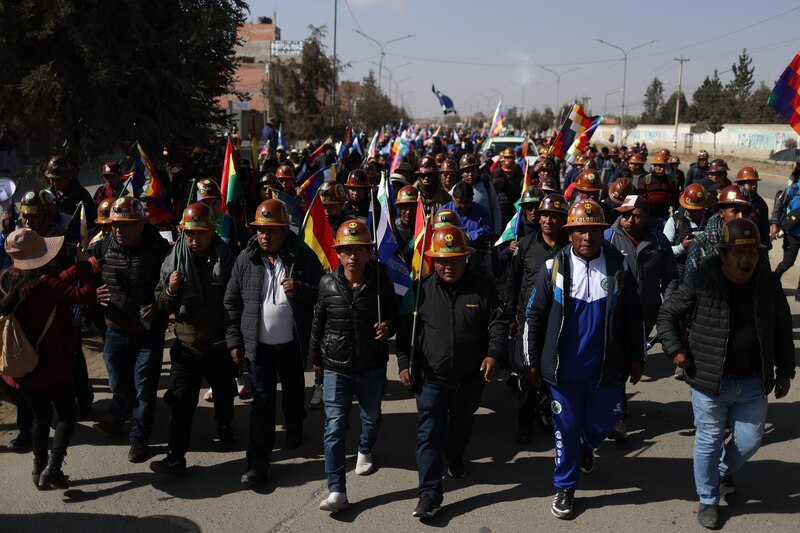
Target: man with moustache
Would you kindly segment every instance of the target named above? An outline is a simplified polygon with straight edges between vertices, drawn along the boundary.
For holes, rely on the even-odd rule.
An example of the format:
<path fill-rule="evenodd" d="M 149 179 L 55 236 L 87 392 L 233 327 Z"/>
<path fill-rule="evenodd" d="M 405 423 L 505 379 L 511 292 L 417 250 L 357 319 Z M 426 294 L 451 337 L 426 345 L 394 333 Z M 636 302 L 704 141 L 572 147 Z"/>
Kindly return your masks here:
<path fill-rule="evenodd" d="M 523 361 L 530 380 L 538 387 L 543 379 L 549 386 L 555 439 L 556 464 L 554 472 L 554 485 L 557 491 L 550 511 L 558 518 L 567 519 L 573 515 L 574 493 L 582 473 L 588 475 L 594 470 L 594 451 L 611 432 L 622 408 L 622 383 L 629 377 L 632 384 L 637 383 L 642 376 L 644 357 L 644 337 L 641 319 L 642 311 L 634 276 L 621 253 L 603 241 L 603 231 L 606 227 L 601 206 L 593 199 L 576 201 L 569 210 L 564 228 L 569 232 L 570 244 L 560 250 L 540 271 L 533 291 L 527 305 L 523 352 Z"/>
<path fill-rule="evenodd" d="M 685 370 L 685 380 L 690 386 L 696 431 L 694 449 L 694 478 L 699 501 L 697 520 L 704 528 L 715 529 L 720 526 L 719 501 L 724 498 L 730 502 L 737 492 L 733 477 L 760 446 L 766 423 L 768 395 L 774 388 L 776 398 L 786 397 L 795 374 L 795 361 L 791 312 L 780 284 L 760 258 L 761 239 L 754 223 L 748 219 L 733 218 L 723 226 L 718 247 L 719 255 L 703 263 L 700 269 L 688 277 L 670 299 L 664 302 L 658 317 L 658 333 L 664 352 L 676 366 Z M 687 316 L 692 316 L 689 337 L 684 337 L 682 321 Z M 730 438 L 726 438 L 726 430 L 730 430 Z"/>

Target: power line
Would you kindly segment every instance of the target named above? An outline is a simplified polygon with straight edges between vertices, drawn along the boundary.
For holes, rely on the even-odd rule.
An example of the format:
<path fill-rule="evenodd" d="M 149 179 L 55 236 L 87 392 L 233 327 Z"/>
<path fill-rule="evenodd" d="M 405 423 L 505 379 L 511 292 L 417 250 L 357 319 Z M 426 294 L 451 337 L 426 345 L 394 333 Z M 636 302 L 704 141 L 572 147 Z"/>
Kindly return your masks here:
<path fill-rule="evenodd" d="M 344 0 L 344 2 L 352 19 L 356 26 L 359 31 L 362 31 L 361 27 L 356 18 L 348 1 L 349 0 Z M 369 43 L 376 51 L 378 50 L 373 43 Z"/>

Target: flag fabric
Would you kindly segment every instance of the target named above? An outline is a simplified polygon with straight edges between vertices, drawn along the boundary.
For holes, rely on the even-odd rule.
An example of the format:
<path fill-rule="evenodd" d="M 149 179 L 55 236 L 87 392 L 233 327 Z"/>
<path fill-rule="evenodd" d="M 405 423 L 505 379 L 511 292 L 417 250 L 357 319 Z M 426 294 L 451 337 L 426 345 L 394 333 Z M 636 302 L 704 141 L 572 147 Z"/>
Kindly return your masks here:
<path fill-rule="evenodd" d="M 509 221 L 499 239 L 494 244 L 494 246 L 498 246 L 506 242 L 514 240 L 518 237 L 519 227 L 521 220 L 521 212 L 520 199 L 515 204 L 516 210 L 515 214 Z"/>
<path fill-rule="evenodd" d="M 521 154 L 523 158 L 527 157 L 530 144 L 530 138 L 526 135 L 523 142 L 521 146 Z"/>
<path fill-rule="evenodd" d="M 402 162 L 403 158 L 409 151 L 409 141 L 406 139 L 399 136 L 395 142 L 396 146 L 393 151 L 394 151 L 394 157 L 390 169 L 390 174 L 395 172 L 396 170 Z"/>
<path fill-rule="evenodd" d="M 492 124 L 489 131 L 489 136 L 497 136 L 501 133 L 503 126 L 503 119 L 502 100 L 500 100 L 497 106 L 493 117 Z"/>
<path fill-rule="evenodd" d="M 270 142 L 268 138 L 258 155 L 258 156 L 259 161 L 262 157 L 268 157 L 270 149 Z"/>
<path fill-rule="evenodd" d="M 309 176 L 316 163 L 317 160 L 324 152 L 325 147 L 333 144 L 333 140 L 329 137 L 306 158 L 302 162 L 299 169 L 296 174 L 296 183 L 298 186 L 303 184 L 303 183 Z"/>
<path fill-rule="evenodd" d="M 255 182 L 255 174 L 258 168 L 258 158 L 259 158 L 257 145 L 256 142 L 255 119 L 255 115 L 251 114 L 250 133 L 251 159 L 251 167 L 253 170 L 253 182 Z"/>
<path fill-rule="evenodd" d="M 148 206 L 149 210 L 149 218 L 152 220 L 170 220 L 172 216 L 169 199 L 165 188 L 161 182 L 150 160 L 139 143 L 137 141 L 137 152 L 134 157 L 132 175 L 126 183 L 130 182 L 133 195 L 138 198 L 150 198 L 154 201 Z"/>
<path fill-rule="evenodd" d="M 790 126 L 800 135 L 800 50 L 784 71 L 775 85 L 768 99 L 768 105 L 786 118 Z"/>
<path fill-rule="evenodd" d="M 363 137 L 363 131 L 362 133 L 354 137 L 352 145 L 352 152 L 357 152 L 362 158 L 363 160 L 364 155 L 363 151 L 361 147 L 361 144 L 359 139 Z"/>
<path fill-rule="evenodd" d="M 80 206 L 79 233 L 79 245 L 82 250 L 86 250 L 89 242 L 88 233 L 88 228 L 85 208 L 83 203 L 81 201 Z"/>
<path fill-rule="evenodd" d="M 601 116 L 588 116 L 579 104 L 575 104 L 567 117 L 564 121 L 552 144 L 550 149 L 552 154 L 557 158 L 564 159 L 568 154 L 575 141 L 580 139 L 581 134 L 594 125 L 590 134 L 589 139 L 599 123 L 603 120 Z M 586 142 L 588 146 L 588 138 Z"/>
<path fill-rule="evenodd" d="M 289 147 L 282 129 L 282 123 L 279 124 L 278 137 L 278 146 L 275 148 L 282 148 L 285 150 Z"/>
<path fill-rule="evenodd" d="M 330 169 L 335 168 L 335 164 L 330 166 L 322 168 L 317 171 L 300 185 L 297 194 L 310 203 L 315 196 L 322 183 L 327 180 L 330 175 Z M 332 177 L 335 181 L 335 170 Z"/>
<path fill-rule="evenodd" d="M 386 265 L 394 287 L 395 293 L 401 300 L 401 314 L 407 314 L 413 311 L 413 291 L 409 291 L 412 283 L 407 266 L 402 258 L 398 244 L 392 228 L 391 220 L 389 183 L 384 174 L 378 186 L 377 198 L 380 208 L 375 235 L 376 243 L 376 256 L 378 261 Z M 373 210 L 374 202 L 370 202 L 370 211 Z"/>
<path fill-rule="evenodd" d="M 281 201 L 286 205 L 290 220 L 290 228 L 295 234 L 299 234 L 305 215 L 306 210 L 302 201 L 299 199 L 279 191 L 274 191 L 273 193 L 277 199 Z"/>
<path fill-rule="evenodd" d="M 423 254 L 430 246 L 432 235 L 430 220 L 425 217 L 424 209 L 421 200 L 418 200 L 415 226 L 414 249 L 411 270 L 411 279 L 416 280 L 424 276 L 432 270 L 432 260 Z"/>
<path fill-rule="evenodd" d="M 348 125 L 345 129 L 342 139 L 338 147 L 337 152 L 337 156 L 340 162 L 343 160 L 346 155 L 348 148 L 352 142 L 352 128 Z"/>
<path fill-rule="evenodd" d="M 241 185 L 241 181 L 237 174 L 233 153 L 233 149 L 230 138 L 228 138 L 225 153 L 221 184 L 221 190 L 223 202 L 222 205 L 222 212 L 226 214 L 236 214 L 236 208 L 239 202 L 244 196 Z"/>
<path fill-rule="evenodd" d="M 603 116 L 594 116 L 589 127 L 587 128 L 577 136 L 572 145 L 567 152 L 567 161 L 572 163 L 577 156 L 585 152 L 589 145 L 590 140 L 596 129 L 603 119 Z"/>
<path fill-rule="evenodd" d="M 317 194 L 314 198 L 304 220 L 300 235 L 302 244 L 308 248 L 315 255 L 325 271 L 329 273 L 339 266 L 338 257 L 333 247 L 334 241 L 328 221 L 319 196 Z"/>
<path fill-rule="evenodd" d="M 379 136 L 380 132 L 376 132 L 373 137 L 368 148 L 367 153 L 368 158 L 376 156 L 377 146 Z"/>
<path fill-rule="evenodd" d="M 443 110 L 443 114 L 446 115 L 450 113 L 458 114 L 454 106 L 452 99 L 435 89 L 435 85 L 432 85 L 432 92 L 436 95 L 441 106 Z"/>

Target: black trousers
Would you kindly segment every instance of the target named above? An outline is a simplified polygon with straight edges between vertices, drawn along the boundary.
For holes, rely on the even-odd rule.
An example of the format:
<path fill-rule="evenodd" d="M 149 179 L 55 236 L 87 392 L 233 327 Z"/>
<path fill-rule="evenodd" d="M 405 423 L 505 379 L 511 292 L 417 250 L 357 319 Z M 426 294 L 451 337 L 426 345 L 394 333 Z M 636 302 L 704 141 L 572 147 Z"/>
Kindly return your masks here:
<path fill-rule="evenodd" d="M 58 416 L 58 422 L 56 426 L 53 444 L 53 452 L 65 455 L 77 422 L 77 408 L 73 380 L 69 379 L 42 389 L 20 388 L 20 392 L 33 414 L 32 435 L 33 452 L 35 457 L 44 458 L 47 454 L 50 427 L 51 427 L 54 408 Z"/>
<path fill-rule="evenodd" d="M 175 457 L 183 457 L 188 452 L 194 414 L 197 407 L 200 388 L 205 377 L 213 389 L 215 417 L 218 428 L 230 427 L 234 412 L 234 398 L 236 394 L 236 385 L 235 380 L 236 368 L 225 345 L 211 351 L 201 352 L 194 350 L 176 340 L 170 350 L 171 368 L 171 384 L 163 397 L 170 409 L 168 451 Z"/>
<path fill-rule="evenodd" d="M 783 251 L 783 259 L 775 269 L 775 273 L 779 280 L 783 274 L 794 265 L 799 251 L 800 251 L 800 237 L 795 237 L 786 233 L 784 236 Z M 800 280 L 798 283 L 798 287 L 800 290 Z"/>
<path fill-rule="evenodd" d="M 549 392 L 545 383 L 543 381 L 539 389 L 528 381 L 526 374 L 519 375 L 520 389 L 518 411 L 518 430 L 525 432 L 532 431 L 536 421 L 549 414 L 550 406 Z"/>
<path fill-rule="evenodd" d="M 0 379 L 0 389 L 10 402 L 14 404 L 17 410 L 16 417 L 16 422 L 17 428 L 20 433 L 29 433 L 32 431 L 33 419 L 33 414 L 31 410 L 18 389 L 16 389 L 7 384 L 4 380 Z"/>

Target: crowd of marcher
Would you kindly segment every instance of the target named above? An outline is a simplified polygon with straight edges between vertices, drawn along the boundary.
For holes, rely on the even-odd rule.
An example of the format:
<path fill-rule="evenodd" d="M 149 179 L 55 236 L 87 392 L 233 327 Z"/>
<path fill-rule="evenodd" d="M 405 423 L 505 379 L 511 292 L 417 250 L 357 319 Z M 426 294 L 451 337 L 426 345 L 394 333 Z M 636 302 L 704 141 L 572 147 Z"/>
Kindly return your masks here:
<path fill-rule="evenodd" d="M 444 499 L 443 477 L 462 478 L 468 474 L 466 451 L 484 389 L 504 368 L 519 402 L 515 440 L 527 445 L 537 428 L 553 435 L 555 497 L 550 511 L 559 518 L 571 518 L 580 477 L 593 473 L 596 450 L 606 438 L 626 439 L 626 383 L 634 385 L 642 378 L 646 352 L 658 341 L 689 387 L 695 423 L 694 474 L 700 505 L 696 518 L 705 528 L 719 526 L 719 500 L 735 493 L 734 475 L 759 448 L 765 426 L 768 394 L 785 397 L 796 372 L 791 317 L 779 280 L 800 251 L 800 171 L 796 171 L 771 213 L 758 193 L 759 172 L 744 166 L 729 180 L 727 163 L 701 150 L 685 175 L 679 157 L 662 148 L 649 160 L 646 146 L 589 148 L 569 163 L 552 157 L 547 139 L 534 139 L 496 154 L 479 148 L 484 139 L 477 131 L 416 129 L 407 134 L 413 149 L 393 162 L 390 150 L 395 130 L 365 157 L 360 149 L 311 144 L 300 151 L 272 143 L 254 164 L 238 156 L 236 172 L 246 193 L 234 206 L 228 204 L 218 146 L 197 147 L 183 164 L 167 164 L 160 177 L 168 202 L 132 192 L 124 161 L 102 164 L 103 184 L 93 196 L 80 184 L 76 168 L 56 154 L 44 173 L 50 187 L 28 191 L 4 214 L 0 314 L 14 317 L 40 357 L 33 371 L 1 380 L 3 392 L 16 404 L 18 435 L 9 445 L 18 452 L 33 451 L 32 483 L 39 489 L 66 489 L 70 483 L 62 468 L 77 420 L 94 420 L 93 428 L 114 438 L 128 432 L 130 463 L 148 461 L 168 326 L 176 338 L 169 348 L 170 383 L 162 398 L 169 410 L 168 453 L 148 465 L 156 474 L 181 475 L 186 472 L 193 418 L 201 396 L 213 403 L 219 447 L 234 451 L 234 397 L 252 395 L 243 484 L 251 488 L 266 482 L 276 437 L 277 386 L 280 382 L 286 449 L 299 448 L 310 433 L 323 439 L 329 493 L 319 507 L 334 513 L 349 506 L 345 479 L 350 407 L 356 397 L 361 420 L 355 474 L 370 475 L 379 459 L 372 454 L 381 429 L 381 403 L 387 388 L 390 338 L 395 337 L 399 381 L 415 393 L 417 413 L 416 458 L 419 475 L 417 518 L 433 518 Z M 308 207 L 301 178 L 332 164 L 339 170 L 317 190 L 340 266 L 329 271 L 293 227 L 287 196 Z M 389 185 L 391 230 L 400 248 L 396 258 L 413 271 L 425 262 L 431 271 L 413 283 L 413 313 L 404 311 L 387 268 L 375 255 L 376 188 L 382 180 Z M 96 413 L 82 345 L 85 332 L 99 328 L 112 400 L 107 412 Z M 325 409 L 325 430 L 305 428 L 306 409 Z M 782 231 L 784 260 L 772 271 L 767 252 Z M 314 369 L 315 383 L 306 395 L 304 370 Z M 58 417 L 52 447 L 47 444 L 54 410 Z M 419 216 L 431 223 L 428 243 Z"/>

